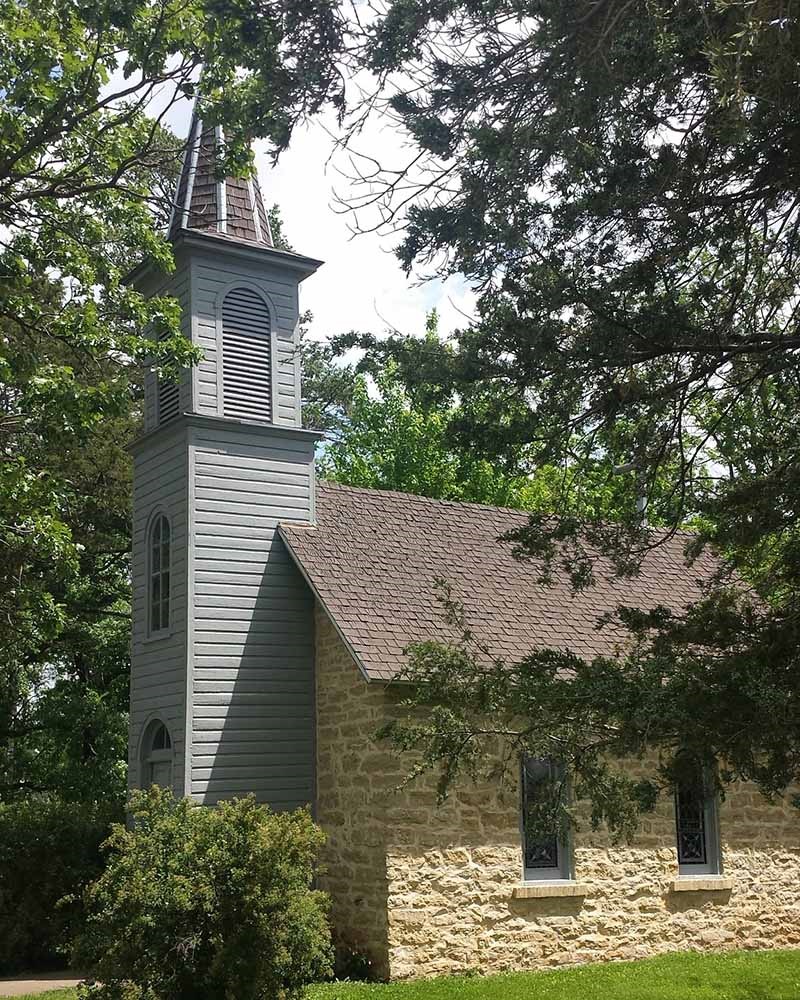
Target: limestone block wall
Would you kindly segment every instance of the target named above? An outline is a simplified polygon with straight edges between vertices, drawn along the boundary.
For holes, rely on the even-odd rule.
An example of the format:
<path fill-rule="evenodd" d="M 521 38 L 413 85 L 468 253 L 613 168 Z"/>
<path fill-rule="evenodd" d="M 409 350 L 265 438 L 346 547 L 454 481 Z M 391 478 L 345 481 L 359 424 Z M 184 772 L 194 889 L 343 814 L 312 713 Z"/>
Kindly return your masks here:
<path fill-rule="evenodd" d="M 733 788 L 719 808 L 724 874 L 734 884 L 727 890 L 677 892 L 671 887 L 678 875 L 672 802 L 666 800 L 644 821 L 633 846 L 612 846 L 604 834 L 591 832 L 587 822 L 574 836 L 575 879 L 584 887 L 584 896 L 518 899 L 522 868 L 517 788 L 463 785 L 442 808 L 437 808 L 432 780 L 423 780 L 397 792 L 408 764 L 374 742 L 373 732 L 395 709 L 396 693 L 379 684 L 367 684 L 324 612 L 316 609 L 318 819 L 328 834 L 322 885 L 332 896 L 334 929 L 339 941 L 371 957 L 378 976 L 396 979 L 474 970 L 488 972 L 647 956 L 674 950 L 800 946 L 800 816 L 787 802 L 769 806 L 751 786 Z"/>

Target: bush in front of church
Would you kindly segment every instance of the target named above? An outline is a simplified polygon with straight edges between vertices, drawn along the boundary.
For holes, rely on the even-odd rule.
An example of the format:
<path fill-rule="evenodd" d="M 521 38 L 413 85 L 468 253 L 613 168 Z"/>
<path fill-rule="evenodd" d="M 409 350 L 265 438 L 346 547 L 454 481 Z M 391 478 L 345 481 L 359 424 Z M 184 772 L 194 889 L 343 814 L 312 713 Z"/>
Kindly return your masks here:
<path fill-rule="evenodd" d="M 288 1000 L 301 996 L 305 984 L 331 975 L 332 961 L 326 895 L 312 888 L 315 862 L 324 837 L 306 810 L 277 814 L 250 797 L 205 807 L 155 787 L 132 796 L 130 827 L 115 826 L 108 841 L 109 859 L 104 874 L 85 891 L 87 923 L 76 945 L 74 957 L 80 968 L 88 968 L 99 985 L 82 987 L 82 996 L 97 1000 Z"/>

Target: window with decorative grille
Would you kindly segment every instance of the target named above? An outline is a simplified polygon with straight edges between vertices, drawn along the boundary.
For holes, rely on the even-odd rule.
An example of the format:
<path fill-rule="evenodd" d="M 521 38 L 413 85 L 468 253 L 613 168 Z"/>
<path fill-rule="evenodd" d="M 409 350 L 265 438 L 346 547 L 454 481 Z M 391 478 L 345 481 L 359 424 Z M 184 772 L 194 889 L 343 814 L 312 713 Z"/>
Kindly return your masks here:
<path fill-rule="evenodd" d="M 224 415 L 241 419 L 272 420 L 272 363 L 270 314 L 265 302 L 255 291 L 247 288 L 235 288 L 226 295 L 222 307 L 222 395 Z"/>
<path fill-rule="evenodd" d="M 555 761 L 525 756 L 522 762 L 522 825 L 525 880 L 566 879 L 571 878 L 571 861 L 569 845 L 566 838 L 554 828 L 560 800 L 564 794 L 564 769 Z M 552 821 L 554 833 L 542 833 L 542 825 Z"/>
<path fill-rule="evenodd" d="M 721 857 L 718 828 L 717 802 L 708 776 L 699 768 L 682 778 L 675 791 L 675 807 L 678 863 L 680 875 L 706 875 L 719 873 Z"/>

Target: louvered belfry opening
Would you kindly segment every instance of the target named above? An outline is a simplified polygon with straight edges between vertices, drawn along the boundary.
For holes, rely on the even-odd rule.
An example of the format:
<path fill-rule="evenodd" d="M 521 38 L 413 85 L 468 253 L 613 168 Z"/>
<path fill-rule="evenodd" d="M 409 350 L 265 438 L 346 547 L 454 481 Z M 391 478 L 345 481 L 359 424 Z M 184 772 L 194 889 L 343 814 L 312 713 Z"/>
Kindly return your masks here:
<path fill-rule="evenodd" d="M 180 387 L 177 381 L 171 380 L 159 375 L 157 381 L 157 389 L 158 425 L 163 424 L 177 417 L 180 411 Z M 162 340 L 168 335 L 163 333 L 160 338 Z"/>
<path fill-rule="evenodd" d="M 177 417 L 179 412 L 179 385 L 175 382 L 159 377 L 158 382 L 158 420 L 159 424 L 163 424 Z"/>
<path fill-rule="evenodd" d="M 222 343 L 223 415 L 243 419 L 272 420 L 271 353 L 271 335 L 269 311 L 263 299 L 250 288 L 235 288 L 224 297 L 222 308 Z"/>

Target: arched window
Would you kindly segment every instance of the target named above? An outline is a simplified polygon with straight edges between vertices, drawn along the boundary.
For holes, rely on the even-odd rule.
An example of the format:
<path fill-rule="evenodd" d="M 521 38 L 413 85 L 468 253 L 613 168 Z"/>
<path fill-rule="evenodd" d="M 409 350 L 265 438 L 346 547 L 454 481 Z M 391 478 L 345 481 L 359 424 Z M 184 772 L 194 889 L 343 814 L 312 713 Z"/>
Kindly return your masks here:
<path fill-rule="evenodd" d="M 155 720 L 148 725 L 144 737 L 142 751 L 142 787 L 147 788 L 154 784 L 169 788 L 172 788 L 172 769 L 173 753 L 171 736 L 165 724 L 159 720 Z"/>
<path fill-rule="evenodd" d="M 170 618 L 170 524 L 166 516 L 158 515 L 152 523 L 150 537 L 149 596 L 150 633 L 155 633 L 169 628 Z"/>
<path fill-rule="evenodd" d="M 224 415 L 244 419 L 272 420 L 271 330 L 270 315 L 264 300 L 253 290 L 243 287 L 232 289 L 224 298 L 221 311 L 222 339 L 222 411 Z"/>

